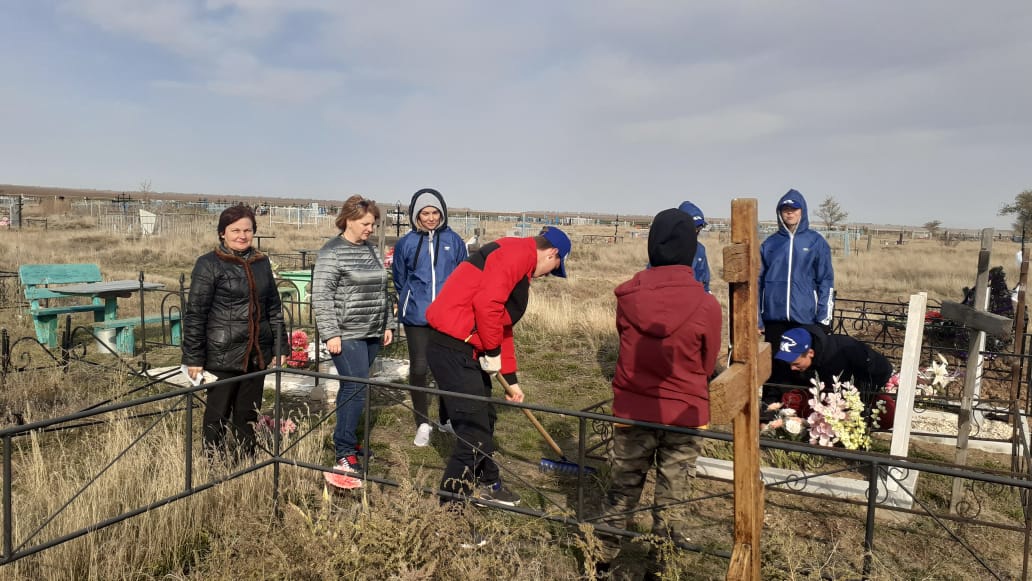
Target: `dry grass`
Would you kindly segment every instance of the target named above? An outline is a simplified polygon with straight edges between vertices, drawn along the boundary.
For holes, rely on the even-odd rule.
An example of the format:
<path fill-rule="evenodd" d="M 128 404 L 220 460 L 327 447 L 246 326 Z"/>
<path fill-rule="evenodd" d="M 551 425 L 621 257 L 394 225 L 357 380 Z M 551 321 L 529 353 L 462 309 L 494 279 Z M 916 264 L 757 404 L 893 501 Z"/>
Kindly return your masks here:
<path fill-rule="evenodd" d="M 320 475 L 287 466 L 282 470 L 282 519 L 271 511 L 272 470 L 267 469 L 0 568 L 0 579 L 236 579 L 240 578 L 301 579 L 587 579 L 598 549 L 590 527 L 575 531 L 543 521 L 475 509 L 447 512 L 418 487 L 436 485 L 450 443 L 436 433 L 431 448 L 412 448 L 409 410 L 388 401 L 379 403 L 373 423 L 374 471 L 402 482 L 400 489 L 368 485 L 362 493 L 324 496 Z M 517 330 L 522 384 L 532 402 L 577 409 L 606 399 L 616 354 L 613 288 L 646 264 L 645 238 L 626 237 L 620 244 L 582 244 L 584 234 L 611 234 L 611 227 L 567 229 L 574 241 L 569 280 L 535 280 L 529 311 Z M 138 271 L 171 287 L 214 242 L 214 218 L 199 221 L 195 235 L 183 238 L 135 238 L 89 228 L 82 218 L 68 217 L 77 228 L 63 228 L 56 217 L 50 231 L 0 232 L 0 270 L 15 271 L 21 262 L 97 262 L 107 278 L 135 278 Z M 16 544 L 129 444 L 150 421 L 118 418 L 99 426 L 20 439 L 16 446 L 14 478 Z M 859 577 L 863 531 L 862 510 L 769 493 L 764 542 L 764 578 L 807 579 Z M 978 242 L 962 242 L 952 247 L 920 240 L 887 250 L 876 240 L 871 251 L 835 259 L 839 297 L 893 300 L 924 290 L 932 300 L 959 300 L 962 287 L 973 284 Z M 45 540 L 183 490 L 182 416 L 174 415 L 163 420 L 33 541 Z M 924 517 L 879 525 L 872 579 L 979 577 L 971 559 Z M 0 404 L 35 418 L 59 415 L 134 387 L 118 369 L 99 376 L 97 370 L 73 366 L 70 373 L 40 372 L 8 375 Z M 528 505 L 554 512 L 566 511 L 576 497 L 568 480 L 536 470 L 538 456 L 553 456 L 520 413 L 502 409 L 498 426 L 499 457 L 507 478 L 523 495 Z M 703 503 L 696 512 L 700 544 L 725 551 L 730 547 L 730 506 L 724 499 Z M 260 231 L 277 237 L 262 243 L 276 254 L 320 247 L 333 229 L 260 225 Z M 672 578 L 720 578 L 727 561 L 660 546 Z M 968 538 L 1006 572 L 1021 569 L 1004 547 L 1020 547 L 1020 537 L 991 531 L 976 531 Z M 330 462 L 329 427 L 322 424 L 290 457 L 319 464 Z M 706 232 L 715 295 L 726 307 L 726 287 L 719 283 L 722 239 Z M 575 446 L 576 426 L 560 416 L 541 419 L 565 450 Z M 21 307 L 11 307 L 4 326 L 16 337 L 33 333 Z M 1015 243 L 998 242 L 991 263 L 1013 272 Z M 474 526 L 490 540 L 489 546 L 471 552 L 455 548 Z M 1013 499 L 1004 495 L 994 501 L 994 518 L 1014 522 Z M 194 464 L 195 484 L 225 472 L 198 459 Z M 598 511 L 605 470 L 588 493 L 587 512 Z M 927 500 L 941 503 L 944 484 L 928 478 Z M 152 362 L 175 362 L 174 349 L 149 353 Z M 486 224 L 487 240 L 507 232 L 511 224 Z M 727 485 L 700 480 L 699 494 L 723 490 Z M 636 543 L 628 553 L 642 558 L 644 549 Z M 545 496 L 566 502 L 559 508 Z"/>

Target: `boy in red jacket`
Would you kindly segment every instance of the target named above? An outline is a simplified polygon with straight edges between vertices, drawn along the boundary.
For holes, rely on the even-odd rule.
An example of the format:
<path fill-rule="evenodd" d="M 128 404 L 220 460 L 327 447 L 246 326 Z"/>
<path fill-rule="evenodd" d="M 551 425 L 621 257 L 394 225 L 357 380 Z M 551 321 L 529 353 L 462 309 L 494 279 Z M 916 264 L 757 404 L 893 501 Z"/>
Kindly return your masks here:
<path fill-rule="evenodd" d="M 721 345 L 722 316 L 719 302 L 696 280 L 692 269 L 698 240 L 692 217 L 676 209 L 667 209 L 656 215 L 647 238 L 650 267 L 616 288 L 617 304 L 616 323 L 620 338 L 620 348 L 614 380 L 612 414 L 619 418 L 691 428 L 704 427 L 709 421 L 708 380 L 714 372 Z M 625 529 L 628 514 L 637 507 L 648 471 L 654 464 L 657 470 L 652 533 L 683 543 L 689 541 L 683 530 L 697 460 L 703 438 L 649 427 L 614 424 L 610 454 L 611 482 L 604 505 L 604 523 Z M 619 541 L 603 535 L 608 560 L 619 552 Z"/>
<path fill-rule="evenodd" d="M 501 373 L 512 389 L 506 400 L 523 402 L 523 393 L 518 384 L 512 329 L 525 312 L 528 303 L 530 279 L 550 274 L 566 278 L 566 259 L 571 251 L 570 239 L 559 228 L 547 227 L 537 236 L 530 238 L 502 238 L 483 246 L 456 268 L 426 312 L 427 321 L 432 328 L 427 348 L 428 363 L 441 390 L 490 398 L 492 389 L 491 373 Z M 441 489 L 467 497 L 472 492 L 471 483 L 477 483 L 479 498 L 513 506 L 521 499 L 502 485 L 497 465 L 492 461 L 495 411 L 491 403 L 444 396 L 443 403 L 456 435 L 456 441 L 442 477 Z"/>

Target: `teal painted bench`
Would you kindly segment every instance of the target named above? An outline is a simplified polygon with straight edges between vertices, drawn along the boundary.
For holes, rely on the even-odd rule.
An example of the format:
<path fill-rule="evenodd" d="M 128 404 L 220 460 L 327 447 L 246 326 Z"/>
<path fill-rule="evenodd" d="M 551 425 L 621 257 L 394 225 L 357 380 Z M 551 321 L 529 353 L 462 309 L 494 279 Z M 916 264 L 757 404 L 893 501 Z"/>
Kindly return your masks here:
<path fill-rule="evenodd" d="M 113 347 L 117 352 L 130 355 L 135 355 L 135 328 L 142 325 L 161 325 L 166 321 L 169 326 L 171 345 L 180 345 L 182 337 L 181 320 L 181 313 L 171 313 L 167 316 L 157 315 L 142 317 L 134 317 L 94 322 L 92 326 L 96 331 L 115 330 L 114 343 Z"/>
<path fill-rule="evenodd" d="M 38 341 L 42 344 L 52 347 L 57 347 L 57 330 L 58 318 L 70 314 L 92 312 L 96 322 L 102 321 L 105 317 L 105 303 L 98 297 L 72 297 L 50 289 L 49 285 L 94 283 L 102 281 L 99 266 L 95 264 L 28 264 L 19 266 L 19 279 L 25 290 L 25 296 L 29 303 L 29 311 L 32 317 Z M 80 300 L 84 298 L 89 299 L 89 303 L 64 304 L 52 306 L 41 306 L 41 301 L 59 301 Z"/>

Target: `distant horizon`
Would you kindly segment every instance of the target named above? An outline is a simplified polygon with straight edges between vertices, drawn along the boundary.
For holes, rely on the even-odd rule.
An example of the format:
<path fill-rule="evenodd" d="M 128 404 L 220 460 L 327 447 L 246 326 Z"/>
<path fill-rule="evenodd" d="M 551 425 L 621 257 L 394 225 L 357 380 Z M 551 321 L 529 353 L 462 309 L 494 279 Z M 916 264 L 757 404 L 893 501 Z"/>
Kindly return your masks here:
<path fill-rule="evenodd" d="M 273 200 L 287 204 L 304 204 L 314 202 L 329 206 L 339 206 L 344 199 L 337 200 L 311 197 L 284 197 L 238 194 L 208 194 L 204 193 L 119 190 L 92 188 L 74 188 L 54 186 L 42 186 L 19 184 L 0 184 L 0 196 L 21 195 L 38 197 L 48 195 L 88 198 L 90 193 L 113 200 L 119 195 L 156 197 L 171 196 L 170 201 L 181 201 L 174 197 L 202 199 L 215 202 L 236 200 L 260 203 Z M 631 222 L 649 221 L 656 214 L 619 214 L 582 210 L 561 211 L 551 210 L 503 210 L 466 207 L 449 205 L 449 211 L 466 211 L 515 216 L 522 214 L 546 216 L 557 215 L 565 217 L 610 218 L 616 219 L 623 218 Z M 896 230 L 927 231 L 923 225 L 849 221 L 848 217 L 841 225 L 866 227 L 881 230 Z M 959 228 L 940 225 L 939 231 L 971 233 L 979 232 L 984 228 Z M 812 228 L 824 228 L 824 222 L 816 218 L 811 208 L 809 220 Z M 707 215 L 708 221 L 728 224 L 730 217 Z M 1014 235 L 1017 230 L 1009 228 L 994 228 L 996 232 Z M 393 207 L 398 202 L 383 202 L 374 199 L 381 208 Z M 769 224 L 777 221 L 760 217 L 758 223 Z M 409 201 L 405 200 L 400 202 L 403 208 L 407 208 Z M 740 196 L 747 199 L 751 196 Z"/>

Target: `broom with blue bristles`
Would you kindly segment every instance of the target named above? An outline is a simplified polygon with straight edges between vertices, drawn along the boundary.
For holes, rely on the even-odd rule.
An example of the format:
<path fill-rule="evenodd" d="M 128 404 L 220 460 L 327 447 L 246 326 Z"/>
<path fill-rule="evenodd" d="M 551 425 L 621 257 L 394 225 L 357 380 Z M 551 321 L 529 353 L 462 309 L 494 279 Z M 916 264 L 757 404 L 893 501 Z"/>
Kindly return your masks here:
<path fill-rule="evenodd" d="M 577 474 L 581 469 L 586 474 L 591 474 L 597 472 L 593 467 L 583 466 L 569 460 L 558 445 L 535 416 L 530 409 L 520 408 L 552 450 L 560 457 L 559 461 L 542 457 L 539 466 L 541 470 L 558 472 L 568 474 Z M 508 395 L 512 395 L 512 389 L 500 372 L 493 373 Z"/>

